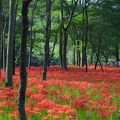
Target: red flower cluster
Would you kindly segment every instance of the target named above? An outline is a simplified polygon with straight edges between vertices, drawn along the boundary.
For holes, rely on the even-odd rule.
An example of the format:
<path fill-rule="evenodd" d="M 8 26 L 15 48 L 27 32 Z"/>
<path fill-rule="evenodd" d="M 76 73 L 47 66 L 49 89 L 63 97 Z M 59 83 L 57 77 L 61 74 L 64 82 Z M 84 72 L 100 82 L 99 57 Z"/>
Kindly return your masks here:
<path fill-rule="evenodd" d="M 63 118 L 67 120 L 72 119 L 76 119 L 77 115 L 76 110 L 80 109 L 83 111 L 89 111 L 90 116 L 92 116 L 93 111 L 96 111 L 96 116 L 101 119 L 102 118 L 109 117 L 114 113 L 120 110 L 120 105 L 120 68 L 104 67 L 105 71 L 103 72 L 100 71 L 99 67 L 97 71 L 94 71 L 92 66 L 88 68 L 90 72 L 86 73 L 83 68 L 70 66 L 68 67 L 68 71 L 65 71 L 60 68 L 56 66 L 54 67 L 49 67 L 48 72 L 47 81 L 44 81 L 40 80 L 42 73 L 42 67 L 32 67 L 29 69 L 27 69 L 28 73 L 28 81 L 26 95 L 26 109 L 27 115 L 31 118 L 35 117 L 35 119 L 36 119 L 42 116 L 42 120 L 47 120 L 50 118 L 54 118 L 55 120 L 59 120 Z M 16 75 L 12 78 L 14 78 L 14 84 L 13 89 L 3 87 L 4 81 L 4 73 L 2 72 L 0 79 L 0 116 L 5 117 L 16 119 L 18 119 L 17 105 L 17 98 L 19 82 L 19 68 L 16 68 Z M 43 113 L 44 111 L 44 115 L 40 115 Z"/>

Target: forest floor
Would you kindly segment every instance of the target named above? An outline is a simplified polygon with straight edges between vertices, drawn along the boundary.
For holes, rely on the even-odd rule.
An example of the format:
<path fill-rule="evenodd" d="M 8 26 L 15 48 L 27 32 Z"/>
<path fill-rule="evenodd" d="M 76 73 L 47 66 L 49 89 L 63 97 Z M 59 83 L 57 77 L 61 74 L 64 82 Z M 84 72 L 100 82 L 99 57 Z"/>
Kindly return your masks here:
<path fill-rule="evenodd" d="M 28 73 L 28 78 L 26 96 L 26 111 L 28 119 L 29 120 L 120 120 L 120 68 L 112 67 L 104 67 L 104 72 L 101 72 L 100 68 L 96 71 L 93 70 L 93 66 L 89 67 L 89 72 L 85 72 L 84 68 L 70 66 L 68 67 L 68 71 L 63 70 L 57 66 L 52 67 L 48 68 L 47 81 L 42 81 L 41 79 L 42 71 L 42 67 L 32 67 L 29 69 L 27 69 Z M 0 120 L 18 120 L 17 100 L 18 98 L 19 76 L 19 70 L 20 69 L 16 68 L 16 75 L 13 77 L 14 81 L 14 85 L 12 90 L 9 88 L 5 88 L 5 81 L 4 74 L 2 71 L 2 75 L 0 78 Z"/>

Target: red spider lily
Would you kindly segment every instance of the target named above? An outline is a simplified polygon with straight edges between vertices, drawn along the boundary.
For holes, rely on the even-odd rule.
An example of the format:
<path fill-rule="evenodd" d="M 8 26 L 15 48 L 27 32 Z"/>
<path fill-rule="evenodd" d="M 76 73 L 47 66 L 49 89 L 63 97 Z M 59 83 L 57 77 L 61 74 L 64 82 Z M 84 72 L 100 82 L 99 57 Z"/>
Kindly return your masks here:
<path fill-rule="evenodd" d="M 53 89 L 49 91 L 49 94 L 52 95 L 56 95 L 60 92 L 57 90 Z"/>
<path fill-rule="evenodd" d="M 14 111 L 8 115 L 10 116 L 8 117 L 17 117 L 19 113 L 18 113 L 17 109 L 16 111 Z"/>
<path fill-rule="evenodd" d="M 2 108 L 6 107 L 7 103 L 6 101 L 2 101 L 1 103 L 0 101 L 0 108 Z"/>
<path fill-rule="evenodd" d="M 75 100 L 74 99 L 73 104 L 75 109 L 80 109 L 80 108 L 84 110 L 87 110 L 86 100 L 83 98 L 79 98 Z"/>
<path fill-rule="evenodd" d="M 42 101 L 40 100 L 46 99 L 44 98 L 46 97 L 41 94 L 36 93 L 32 93 L 30 97 L 30 99 L 33 99 L 37 101 Z"/>
<path fill-rule="evenodd" d="M 49 93 L 48 92 L 47 90 L 43 88 L 42 90 L 41 88 L 41 94 L 45 95 Z"/>
<path fill-rule="evenodd" d="M 71 99 L 70 96 L 66 95 L 64 95 L 59 98 L 64 101 L 69 101 Z"/>
<path fill-rule="evenodd" d="M 81 109 L 85 111 L 88 110 L 92 113 L 95 109 L 97 112 L 99 117 L 107 117 L 118 110 L 118 106 L 120 103 L 119 99 L 120 95 L 120 68 L 104 67 L 105 71 L 104 72 L 100 72 L 100 68 L 97 69 L 99 70 L 93 71 L 93 66 L 90 67 L 88 73 L 84 72 L 84 68 L 69 66 L 68 67 L 68 71 L 65 71 L 61 69 L 57 66 L 54 67 L 52 67 L 48 68 L 48 74 L 47 81 L 44 81 L 40 80 L 40 78 L 42 74 L 42 67 L 31 67 L 29 70 L 27 67 L 28 74 L 28 78 L 26 96 L 26 110 L 27 114 L 29 117 L 34 114 L 39 115 L 41 111 L 41 110 L 45 110 L 48 114 L 42 119 L 44 120 L 48 120 L 48 118 L 55 118 L 56 120 L 60 120 L 62 115 L 62 114 L 66 114 L 66 120 L 72 119 L 76 119 L 76 112 L 75 114 L 76 109 Z M 17 94 L 19 83 L 19 68 L 16 68 L 16 74 L 17 75 L 13 76 L 14 81 L 14 84 L 13 89 L 9 88 L 5 88 L 5 87 L 1 85 L 6 81 L 2 80 L 4 78 L 4 74 L 2 72 L 2 76 L 0 79 L 0 108 L 0 113 L 4 115 L 3 111 L 1 111 L 4 107 L 12 108 L 11 109 L 11 113 L 8 115 L 14 118 L 14 117 L 18 117 L 17 106 Z"/>

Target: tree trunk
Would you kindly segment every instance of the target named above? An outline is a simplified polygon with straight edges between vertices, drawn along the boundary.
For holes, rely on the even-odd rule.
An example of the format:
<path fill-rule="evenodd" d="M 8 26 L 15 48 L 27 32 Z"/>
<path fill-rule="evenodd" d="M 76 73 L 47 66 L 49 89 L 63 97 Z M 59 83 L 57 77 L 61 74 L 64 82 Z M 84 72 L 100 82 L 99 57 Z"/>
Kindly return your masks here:
<path fill-rule="evenodd" d="M 49 66 L 50 62 L 49 48 L 50 35 L 51 27 L 51 0 L 47 0 L 46 3 L 46 15 L 47 19 L 46 24 L 45 39 L 45 43 L 44 52 L 45 50 L 44 54 L 45 52 L 44 62 L 43 69 L 42 80 L 46 80 L 47 68 Z"/>
<path fill-rule="evenodd" d="M 63 33 L 61 25 L 60 26 L 60 34 L 59 47 L 59 55 L 60 67 L 62 68 L 63 67 L 62 58 L 62 45 Z"/>
<path fill-rule="evenodd" d="M 7 50 L 6 39 L 5 34 L 6 36 L 6 29 L 7 25 L 6 14 L 6 1 L 5 0 L 1 1 L 3 2 L 3 6 L 4 6 L 2 9 L 2 13 L 3 11 L 2 15 L 3 13 L 2 18 L 3 25 L 1 26 L 3 26 L 2 35 L 2 66 L 4 71 L 6 71 L 6 60 Z"/>
<path fill-rule="evenodd" d="M 31 27 L 30 36 L 30 42 L 29 55 L 28 64 L 28 68 L 32 67 L 31 66 L 31 60 L 32 48 L 33 44 L 32 46 L 32 38 L 33 34 L 32 36 L 33 29 L 32 31 L 33 18 L 33 14 L 31 18 L 31 22 L 30 29 Z"/>
<path fill-rule="evenodd" d="M 95 64 L 95 68 L 94 69 L 96 70 L 98 62 L 99 62 L 100 53 L 101 47 L 101 41 L 102 43 L 101 37 L 99 41 L 98 53 L 96 55 L 97 59 Z"/>
<path fill-rule="evenodd" d="M 106 54 L 103 52 L 102 54 L 105 59 L 105 62 L 107 65 L 109 58 L 108 54 Z"/>
<path fill-rule="evenodd" d="M 63 15 L 63 0 L 60 0 L 61 7 L 60 20 L 60 34 L 59 47 L 59 57 L 60 63 L 60 67 L 63 68 L 63 63 L 62 58 L 63 60 L 62 55 L 63 57 L 62 53 L 63 47 L 62 48 L 63 44 L 63 24 L 64 20 Z"/>
<path fill-rule="evenodd" d="M 80 66 L 80 60 L 81 62 L 80 54 L 80 50 L 78 50 L 77 53 L 77 66 Z"/>
<path fill-rule="evenodd" d="M 16 49 L 15 48 L 16 38 L 15 34 L 14 35 L 13 48 L 13 75 L 15 75 L 15 53 Z M 16 32 L 16 18 L 18 6 L 18 0 L 17 0 L 16 7 L 15 5 L 15 10 L 14 23 L 15 27 L 14 28 L 14 33 Z"/>
<path fill-rule="evenodd" d="M 82 17 L 83 21 L 82 26 L 83 31 L 82 29 L 82 67 L 84 67 L 85 63 L 85 14 L 84 16 L 85 12 L 84 8 L 83 7 Z"/>
<path fill-rule="evenodd" d="M 75 51 L 76 53 L 75 46 L 75 38 L 73 41 L 73 64 L 75 67 L 75 59 L 76 61 L 75 56 Z"/>
<path fill-rule="evenodd" d="M 28 24 L 28 9 L 29 3 L 32 1 L 30 0 L 23 0 L 22 5 L 22 35 L 20 49 L 20 85 L 19 89 L 18 102 L 18 108 L 20 120 L 26 120 L 27 118 L 26 119 L 25 106 L 25 95 L 27 83 L 27 78 L 26 63 L 26 58 L 27 44 L 27 40 Z"/>
<path fill-rule="evenodd" d="M 96 47 L 93 43 L 91 38 L 90 37 L 90 42 L 92 45 L 93 52 L 94 52 L 97 58 L 98 55 L 96 51 Z M 103 67 L 99 58 L 98 61 L 101 67 L 102 73 L 104 71 Z M 100 45 L 100 44 L 99 43 L 99 45 Z"/>
<path fill-rule="evenodd" d="M 91 51 L 90 64 L 91 66 L 93 63 L 94 51 L 94 47 L 92 45 Z M 92 37 L 92 33 L 91 32 L 92 28 L 90 28 L 89 31 L 89 37 L 91 43 Z"/>
<path fill-rule="evenodd" d="M 68 19 L 68 23 L 66 27 L 64 25 L 64 18 L 63 14 L 64 8 L 63 3 L 67 3 L 65 2 L 67 1 L 61 0 L 61 16 L 62 20 L 63 24 L 62 22 L 63 36 L 63 42 L 62 55 L 62 64 L 63 64 L 62 68 L 66 70 L 67 70 L 67 48 L 68 34 L 68 30 L 71 24 L 73 16 L 75 12 L 76 7 L 78 2 L 78 0 L 74 1 L 75 3 L 70 15 L 70 17 Z"/>
<path fill-rule="evenodd" d="M 6 62 L 7 56 L 7 47 L 6 43 L 5 32 L 4 34 L 2 44 L 2 48 L 4 49 L 2 49 L 3 61 L 2 59 L 3 65 L 3 70 L 6 71 L 6 66 L 7 62 L 6 64 L 7 60 Z"/>
<path fill-rule="evenodd" d="M 15 24 L 14 23 L 15 9 L 15 0 L 10 0 L 10 9 L 9 24 L 8 39 L 7 55 L 6 72 L 6 86 L 12 86 L 13 82 L 12 80 L 13 68 L 13 49 L 14 35 L 14 30 Z"/>
<path fill-rule="evenodd" d="M 94 51 L 92 46 L 91 50 L 91 54 L 90 61 L 90 65 L 94 64 L 93 63 L 93 59 Z"/>
<path fill-rule="evenodd" d="M 28 68 L 32 67 L 31 66 L 31 64 L 32 52 L 34 40 L 33 39 L 33 25 L 34 21 L 33 20 L 35 9 L 36 9 L 38 0 L 36 0 L 33 7 L 32 12 L 30 24 L 30 30 L 31 28 L 30 33 L 30 44 L 29 53 L 28 64 Z"/>
<path fill-rule="evenodd" d="M 89 1 L 85 0 L 85 59 L 86 71 L 87 73 L 88 69 L 87 56 L 87 50 L 88 36 L 88 5 L 87 7 L 88 2 Z"/>
<path fill-rule="evenodd" d="M 53 45 L 52 51 L 50 57 L 50 61 L 51 63 L 53 56 L 54 58 L 54 52 L 57 41 L 57 32 L 55 35 L 55 41 Z"/>
<path fill-rule="evenodd" d="M 62 57 L 63 69 L 67 70 L 67 44 L 68 36 L 67 29 L 64 28 L 63 33 L 63 46 Z"/>
<path fill-rule="evenodd" d="M 80 43 L 79 42 L 81 41 L 77 41 L 77 52 L 76 50 L 77 54 L 77 66 L 80 66 L 81 59 L 80 54 Z"/>
<path fill-rule="evenodd" d="M 118 40 L 117 40 L 115 48 L 116 50 L 116 55 L 115 53 L 116 59 L 116 61 L 119 61 L 119 45 Z"/>
<path fill-rule="evenodd" d="M 2 42 L 2 22 L 0 22 L 0 77 L 1 75 L 2 63 L 2 50 L 1 46 Z M 2 1 L 0 1 L 0 21 L 2 21 Z"/>

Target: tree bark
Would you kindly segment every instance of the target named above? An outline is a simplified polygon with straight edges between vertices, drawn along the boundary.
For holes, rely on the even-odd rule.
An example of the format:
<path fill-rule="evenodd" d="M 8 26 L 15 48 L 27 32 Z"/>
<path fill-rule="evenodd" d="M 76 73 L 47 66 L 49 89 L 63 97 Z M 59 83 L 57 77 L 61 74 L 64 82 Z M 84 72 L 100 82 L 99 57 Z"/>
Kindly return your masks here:
<path fill-rule="evenodd" d="M 49 47 L 50 36 L 51 26 L 51 0 L 46 0 L 46 15 L 47 19 L 46 22 L 45 37 L 45 43 L 44 52 L 45 54 L 44 59 L 43 72 L 42 76 L 42 80 L 46 80 L 47 68 L 49 65 L 50 67 L 50 62 Z"/>
<path fill-rule="evenodd" d="M 28 10 L 29 2 L 30 4 L 31 0 L 23 0 L 22 5 L 22 35 L 20 49 L 20 85 L 19 89 L 18 102 L 18 106 L 19 116 L 20 120 L 27 120 L 25 109 L 25 95 L 27 83 L 27 78 L 26 63 L 26 58 L 27 44 L 27 40 L 28 24 Z"/>
<path fill-rule="evenodd" d="M 75 67 L 75 59 L 76 61 L 75 57 L 76 59 L 75 54 L 76 53 L 75 46 L 75 38 L 73 41 L 73 64 Z"/>
<path fill-rule="evenodd" d="M 15 62 L 15 53 L 16 49 L 15 48 L 16 38 L 15 34 L 14 35 L 13 48 L 13 75 L 15 75 L 15 65 L 16 67 Z M 17 0 L 15 8 L 15 12 L 14 21 L 14 33 L 16 32 L 16 18 L 18 6 L 18 0 Z"/>
<path fill-rule="evenodd" d="M 119 44 L 117 39 L 116 46 L 115 45 L 116 53 L 115 51 L 116 55 L 115 53 L 116 61 L 119 61 Z"/>
<path fill-rule="evenodd" d="M 2 10 L 2 25 L 3 23 L 2 27 L 3 25 L 2 30 L 2 66 L 4 71 L 6 71 L 6 58 L 7 50 L 6 39 L 5 35 L 6 37 L 6 29 L 7 25 L 6 14 L 6 0 L 2 0 L 3 7 Z"/>
<path fill-rule="evenodd" d="M 83 21 L 82 26 L 83 31 L 82 29 L 82 67 L 84 67 L 85 63 L 85 14 L 84 16 L 85 12 L 84 8 L 83 7 L 82 17 Z"/>
<path fill-rule="evenodd" d="M 60 67 L 62 68 L 63 67 L 62 58 L 62 47 L 63 41 L 62 43 L 63 39 L 62 41 L 63 37 L 62 25 L 61 25 L 60 26 L 60 33 L 59 46 L 59 55 Z M 60 24 L 62 24 L 62 19 L 60 23 Z"/>
<path fill-rule="evenodd" d="M 87 56 L 87 50 L 88 36 L 88 2 L 89 1 L 85 0 L 85 59 L 86 71 L 87 73 L 88 69 Z"/>
<path fill-rule="evenodd" d="M 60 67 L 63 68 L 63 58 L 61 57 L 63 57 L 62 53 L 63 47 L 63 27 L 64 23 L 63 10 L 63 0 L 60 0 L 61 9 L 60 18 L 60 34 L 59 47 L 59 57 L 60 63 Z"/>
<path fill-rule="evenodd" d="M 53 56 L 54 58 L 54 52 L 57 41 L 57 32 L 55 35 L 55 41 L 53 45 L 52 51 L 50 57 L 50 61 L 51 63 Z"/>
<path fill-rule="evenodd" d="M 94 69 L 96 70 L 98 62 L 99 62 L 99 60 L 101 49 L 101 43 L 102 41 L 100 37 L 99 44 L 98 51 L 96 55 L 97 59 L 95 64 L 95 68 Z"/>
<path fill-rule="evenodd" d="M 3 70 L 6 71 L 6 62 L 7 52 L 7 48 L 5 35 L 6 33 L 5 34 L 6 30 L 6 23 L 7 25 L 6 20 L 4 17 L 4 22 L 5 20 L 4 24 L 3 28 L 4 26 L 3 30 L 2 41 L 2 57 L 3 61 L 2 59 L 3 66 Z"/>
<path fill-rule="evenodd" d="M 0 22 L 0 77 L 1 75 L 2 63 L 2 50 L 1 46 L 2 40 L 2 22 Z M 1 20 L 2 16 L 2 1 L 0 1 L 0 21 L 2 21 L 2 18 Z"/>
<path fill-rule="evenodd" d="M 90 42 L 92 45 L 93 50 L 97 58 L 98 55 L 96 51 L 96 47 L 93 43 L 91 38 L 90 37 Z M 104 71 L 103 67 L 99 58 L 98 61 L 101 67 L 102 73 Z"/>
<path fill-rule="evenodd" d="M 63 49 L 62 54 L 63 56 L 62 57 L 63 69 L 67 70 L 67 46 L 68 36 L 67 29 L 64 28 L 63 31 Z"/>
<path fill-rule="evenodd" d="M 81 59 L 80 56 L 80 50 L 78 50 L 77 53 L 77 66 L 80 66 Z"/>
<path fill-rule="evenodd" d="M 15 0 L 10 0 L 10 4 L 9 2 L 10 6 L 10 10 L 9 23 L 8 37 L 8 41 L 7 54 L 6 70 L 6 87 L 14 85 L 13 84 L 12 78 L 13 72 L 13 49 L 14 35 L 14 30 L 15 24 L 14 23 L 15 9 Z"/>
<path fill-rule="evenodd" d="M 91 54 L 90 61 L 90 65 L 94 64 L 93 63 L 93 59 L 94 51 L 92 46 L 91 50 Z"/>
<path fill-rule="evenodd" d="M 32 67 L 31 66 L 32 52 L 34 40 L 33 39 L 33 25 L 34 21 L 33 21 L 35 9 L 36 9 L 38 0 L 36 0 L 33 7 L 32 12 L 30 24 L 30 44 L 29 53 L 28 64 L 28 68 Z"/>
<path fill-rule="evenodd" d="M 32 32 L 33 32 L 32 28 L 33 20 L 33 15 L 31 18 L 31 22 L 30 29 L 31 27 L 30 36 L 30 44 L 29 53 L 28 64 L 28 68 L 32 67 L 31 66 L 31 60 L 32 48 L 33 47 L 32 42 L 32 35 L 33 37 Z"/>

